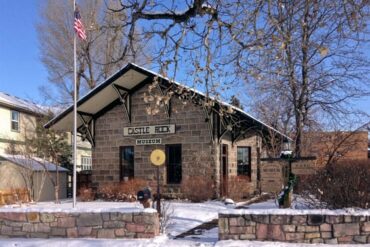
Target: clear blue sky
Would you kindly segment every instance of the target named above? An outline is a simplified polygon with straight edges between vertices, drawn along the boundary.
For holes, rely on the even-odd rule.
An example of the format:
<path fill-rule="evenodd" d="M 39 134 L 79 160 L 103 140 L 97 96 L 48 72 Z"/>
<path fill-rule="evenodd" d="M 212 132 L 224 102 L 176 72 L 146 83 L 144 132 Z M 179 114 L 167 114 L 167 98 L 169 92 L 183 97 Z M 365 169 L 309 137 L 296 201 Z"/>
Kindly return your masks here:
<path fill-rule="evenodd" d="M 38 10 L 42 0 L 0 0 L 0 87 L 0 91 L 14 95 L 22 98 L 33 99 L 38 102 L 42 101 L 39 91 L 39 86 L 48 84 L 47 73 L 40 60 L 40 53 L 35 26 L 38 20 Z M 370 97 L 358 102 L 359 108 L 370 114 Z"/>
<path fill-rule="evenodd" d="M 47 83 L 47 73 L 40 60 L 40 55 L 37 36 L 35 29 L 40 1 L 36 0 L 20 0 L 14 1 L 4 0 L 0 0 L 0 87 L 0 91 L 14 95 L 22 98 L 39 100 L 40 96 L 38 88 L 43 84 Z"/>

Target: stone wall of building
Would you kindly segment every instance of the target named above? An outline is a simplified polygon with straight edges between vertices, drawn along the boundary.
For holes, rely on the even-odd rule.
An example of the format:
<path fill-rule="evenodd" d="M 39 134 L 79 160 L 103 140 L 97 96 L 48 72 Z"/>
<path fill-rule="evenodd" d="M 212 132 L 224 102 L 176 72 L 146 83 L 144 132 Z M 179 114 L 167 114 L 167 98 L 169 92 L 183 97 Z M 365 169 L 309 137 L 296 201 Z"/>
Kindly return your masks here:
<path fill-rule="evenodd" d="M 173 96 L 170 103 L 172 109 L 168 118 L 166 107 L 157 107 L 156 100 L 152 101 L 144 100 L 148 95 L 148 84 L 134 92 L 131 97 L 131 122 L 129 122 L 122 105 L 117 105 L 98 118 L 95 123 L 95 146 L 93 150 L 92 161 L 93 165 L 92 176 L 93 187 L 97 188 L 105 184 L 120 182 L 120 147 L 129 146 L 134 146 L 134 177 L 151 181 L 156 181 L 156 168 L 151 164 L 149 157 L 152 150 L 157 149 L 165 150 L 166 145 L 173 144 L 181 144 L 182 154 L 182 179 L 210 178 L 214 183 L 213 189 L 216 197 L 220 194 L 221 175 L 220 164 L 220 144 L 227 144 L 229 148 L 228 173 L 229 177 L 237 175 L 237 146 L 251 146 L 251 179 L 249 193 L 254 193 L 258 188 L 257 174 L 258 172 L 257 147 L 263 148 L 261 138 L 255 133 L 248 133 L 248 136 L 242 137 L 233 144 L 229 132 L 223 136 L 221 143 L 215 137 L 214 141 L 211 136 L 215 134 L 206 118 L 203 107 Z M 174 134 L 149 135 L 123 136 L 123 127 L 129 127 L 161 125 L 174 124 L 177 128 Z M 167 166 L 159 167 L 162 192 L 171 197 L 182 197 L 181 184 L 169 184 L 167 177 Z M 161 138 L 161 144 L 143 145 L 136 145 L 136 139 L 144 139 Z M 151 89 L 154 94 L 160 95 L 159 90 Z"/>
<path fill-rule="evenodd" d="M 263 214 L 235 213 L 219 214 L 219 240 L 235 239 L 244 240 L 275 241 L 301 243 L 325 243 L 329 244 L 370 243 L 370 217 L 368 213 L 355 215 L 345 214 L 341 215 L 321 214 L 317 214 L 319 210 L 313 214 L 297 214 L 293 215 L 267 214 Z"/>
<path fill-rule="evenodd" d="M 148 213 L 144 212 L 114 212 L 88 213 L 82 212 L 78 213 L 50 212 L 52 213 L 26 212 L 0 212 L 0 238 L 16 237 L 21 238 L 103 238 L 151 238 L 159 234 L 159 221 L 158 214 L 153 212 Z"/>
<path fill-rule="evenodd" d="M 259 161 L 258 159 L 257 148 L 263 149 L 261 147 L 261 138 L 256 134 L 252 134 L 247 137 L 242 138 L 234 143 L 231 142 L 231 138 L 229 135 L 225 135 L 221 142 L 224 144 L 228 145 L 228 177 L 237 176 L 237 147 L 251 147 L 251 173 L 249 187 L 249 193 L 252 194 L 258 189 L 257 182 L 257 176 Z"/>
<path fill-rule="evenodd" d="M 149 158 L 151 151 L 158 148 L 164 150 L 166 144 L 182 144 L 182 178 L 193 176 L 197 176 L 208 177 L 214 180 L 218 175 L 218 171 L 213 158 L 215 153 L 215 145 L 213 145 L 208 124 L 205 120 L 204 110 L 201 106 L 197 106 L 189 102 L 185 103 L 176 97 L 171 98 L 171 112 L 170 117 L 167 116 L 165 107 L 160 107 L 156 113 L 150 114 L 151 111 L 155 111 L 157 106 L 155 101 L 146 103 L 143 96 L 148 93 L 148 85 L 133 93 L 131 100 L 131 124 L 128 120 L 122 105 L 118 105 L 113 108 L 97 119 L 95 127 L 95 140 L 96 144 L 93 152 L 92 161 L 93 165 L 92 176 L 92 181 L 95 188 L 103 184 L 120 181 L 120 146 L 134 146 L 135 177 L 151 181 L 156 181 L 156 168 L 151 163 Z M 163 124 L 176 124 L 176 134 L 171 134 L 136 136 L 123 136 L 123 127 L 154 125 L 160 125 Z M 163 192 L 175 195 L 181 193 L 181 184 L 167 184 L 166 164 L 160 168 L 160 181 L 162 186 Z M 136 139 L 142 138 L 162 138 L 162 144 L 158 145 L 135 145 Z"/>

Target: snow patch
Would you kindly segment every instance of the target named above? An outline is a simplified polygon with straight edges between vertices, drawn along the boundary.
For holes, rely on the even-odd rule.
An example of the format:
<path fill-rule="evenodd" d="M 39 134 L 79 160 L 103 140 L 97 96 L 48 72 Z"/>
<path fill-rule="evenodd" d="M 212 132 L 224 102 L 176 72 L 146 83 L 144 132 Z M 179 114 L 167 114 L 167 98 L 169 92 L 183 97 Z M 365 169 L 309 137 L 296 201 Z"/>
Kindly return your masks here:
<path fill-rule="evenodd" d="M 140 212 L 149 213 L 154 213 L 158 212 L 155 209 L 149 208 L 144 209 L 139 202 L 127 203 L 129 202 L 101 202 L 97 201 L 93 202 L 78 202 L 75 208 L 72 207 L 72 203 L 69 199 L 60 204 L 56 204 L 52 202 L 42 202 L 34 204 L 22 204 L 21 206 L 17 205 L 6 205 L 0 208 L 0 212 L 10 212 L 8 213 L 17 212 L 31 212 L 54 213 L 83 213 L 81 212 L 90 213 L 114 212 L 123 213 L 142 213 Z"/>
<path fill-rule="evenodd" d="M 362 216 L 370 216 L 370 210 L 350 208 L 344 209 L 333 210 L 325 209 L 280 209 L 274 208 L 276 209 L 267 208 L 269 209 L 232 209 L 224 210 L 220 211 L 220 214 L 237 215 L 255 214 L 256 215 L 314 215 L 341 215 Z"/>
<path fill-rule="evenodd" d="M 56 171 L 58 167 L 58 172 L 66 172 L 69 170 L 41 158 L 37 157 L 27 157 L 23 155 L 22 155 L 0 154 L 0 158 L 1 157 L 13 163 L 23 167 L 26 168 L 31 169 L 34 171 L 46 171 L 44 170 L 51 171 Z"/>

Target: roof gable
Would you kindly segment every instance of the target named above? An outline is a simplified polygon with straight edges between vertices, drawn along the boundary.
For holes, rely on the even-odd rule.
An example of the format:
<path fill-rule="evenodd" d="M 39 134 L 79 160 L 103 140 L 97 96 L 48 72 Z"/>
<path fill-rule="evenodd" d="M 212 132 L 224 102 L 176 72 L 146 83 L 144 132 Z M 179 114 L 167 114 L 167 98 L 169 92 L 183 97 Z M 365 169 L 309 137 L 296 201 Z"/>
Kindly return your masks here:
<path fill-rule="evenodd" d="M 129 92 L 135 91 L 142 85 L 153 81 L 153 77 L 158 77 L 168 84 L 173 84 L 179 87 L 185 88 L 199 97 L 206 98 L 206 95 L 192 88 L 188 87 L 161 75 L 132 63 L 130 63 L 114 74 L 84 96 L 77 102 L 77 111 L 83 115 L 93 117 L 98 115 L 104 110 L 109 109 L 120 101 L 120 97 L 117 91 L 121 90 Z M 290 140 L 290 138 L 272 127 L 255 118 L 241 109 L 224 102 L 208 97 L 221 106 L 231 108 L 235 115 L 242 117 L 249 124 L 253 124 L 261 129 L 270 130 L 286 139 Z M 56 129 L 72 131 L 73 125 L 73 105 L 72 105 L 58 115 L 56 116 L 45 125 L 46 128 L 52 127 Z M 83 127 L 85 120 L 81 116 L 77 121 L 78 129 Z"/>
<path fill-rule="evenodd" d="M 12 95 L 2 92 L 0 92 L 0 106 L 1 106 L 14 110 L 25 112 L 34 115 L 39 115 L 41 107 L 34 103 L 30 101 L 22 99 Z"/>

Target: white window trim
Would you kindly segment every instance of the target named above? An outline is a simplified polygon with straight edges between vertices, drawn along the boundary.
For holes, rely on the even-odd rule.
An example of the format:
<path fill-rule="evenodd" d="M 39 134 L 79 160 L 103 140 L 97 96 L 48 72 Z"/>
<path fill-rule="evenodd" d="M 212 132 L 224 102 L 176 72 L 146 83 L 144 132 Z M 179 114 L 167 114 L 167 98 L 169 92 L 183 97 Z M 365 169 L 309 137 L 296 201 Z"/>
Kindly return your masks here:
<path fill-rule="evenodd" d="M 20 132 L 20 112 L 15 110 L 11 110 L 10 113 L 10 127 L 11 131 L 16 132 Z M 17 121 L 15 120 L 13 120 L 13 112 L 16 112 L 18 116 L 18 117 Z M 18 129 L 13 129 L 13 125 L 12 127 L 13 122 L 17 122 L 18 123 Z"/>
<path fill-rule="evenodd" d="M 85 155 L 81 156 L 81 164 L 80 166 L 81 170 L 91 170 L 92 168 L 92 160 L 91 156 L 83 156 Z M 89 161 L 85 163 L 85 162 L 82 161 Z"/>

